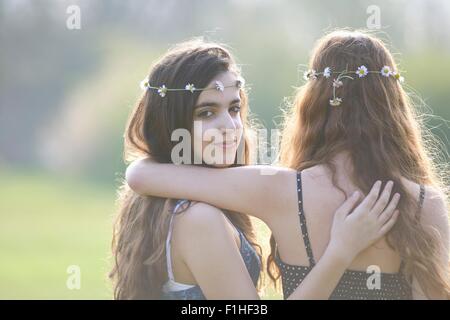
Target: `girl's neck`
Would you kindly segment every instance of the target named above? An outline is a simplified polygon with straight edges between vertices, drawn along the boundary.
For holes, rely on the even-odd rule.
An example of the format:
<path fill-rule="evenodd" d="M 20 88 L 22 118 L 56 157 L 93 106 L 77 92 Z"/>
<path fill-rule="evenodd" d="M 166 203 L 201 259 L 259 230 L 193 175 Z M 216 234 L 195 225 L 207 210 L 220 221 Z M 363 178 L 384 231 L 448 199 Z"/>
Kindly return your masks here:
<path fill-rule="evenodd" d="M 349 152 L 347 151 L 340 151 L 331 161 L 334 165 L 338 174 L 348 175 L 352 173 L 353 171 L 353 165 L 351 157 Z"/>

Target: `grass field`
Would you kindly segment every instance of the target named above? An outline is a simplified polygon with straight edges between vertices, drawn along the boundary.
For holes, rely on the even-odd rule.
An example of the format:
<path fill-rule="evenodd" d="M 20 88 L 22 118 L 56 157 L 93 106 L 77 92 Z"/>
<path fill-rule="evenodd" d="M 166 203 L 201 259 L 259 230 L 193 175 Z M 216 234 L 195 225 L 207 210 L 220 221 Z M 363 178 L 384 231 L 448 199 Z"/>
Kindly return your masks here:
<path fill-rule="evenodd" d="M 0 231 L 0 298 L 21 299 L 111 299 L 111 290 L 107 280 L 109 246 L 111 233 L 111 224 L 114 208 L 114 190 L 107 190 L 75 180 L 62 180 L 51 176 L 35 174 L 9 174 L 1 173 L 0 178 L 0 214 L 1 218 Z M 67 268 L 72 265 L 80 266 L 81 274 L 81 286 L 79 290 L 69 290 L 66 285 L 68 277 Z"/>
<path fill-rule="evenodd" d="M 114 214 L 115 186 L 105 187 L 70 178 L 63 178 L 41 173 L 0 172 L 0 299 L 112 299 L 112 290 L 108 280 L 111 228 Z M 70 276 L 67 272 L 67 268 L 72 265 L 79 266 L 81 273 L 80 289 L 69 290 L 66 283 Z M 262 238 L 262 244 L 266 246 L 268 229 L 258 223 L 258 231 Z M 281 297 L 269 288 L 263 298 L 278 298 Z"/>

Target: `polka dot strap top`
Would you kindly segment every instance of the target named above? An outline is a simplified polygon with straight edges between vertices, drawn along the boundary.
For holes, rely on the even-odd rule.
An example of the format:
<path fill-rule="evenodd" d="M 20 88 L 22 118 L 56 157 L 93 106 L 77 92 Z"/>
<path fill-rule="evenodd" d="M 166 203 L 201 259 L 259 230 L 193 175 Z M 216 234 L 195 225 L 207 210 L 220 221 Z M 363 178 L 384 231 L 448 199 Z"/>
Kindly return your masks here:
<path fill-rule="evenodd" d="M 373 273 L 363 271 L 351 270 L 346 270 L 329 299 L 412 299 L 412 294 L 410 285 L 403 275 L 402 271 L 403 265 L 402 260 L 400 270 L 396 273 L 380 273 L 380 286 L 368 286 L 369 278 Z M 281 272 L 284 299 L 290 296 L 312 269 L 316 263 L 314 258 L 307 228 L 306 219 L 303 208 L 301 170 L 297 174 L 298 213 L 302 236 L 309 262 L 309 266 L 290 265 L 282 261 L 277 250 L 275 260 Z M 420 186 L 419 207 L 419 211 L 423 204 L 425 193 L 425 189 L 423 185 Z"/>

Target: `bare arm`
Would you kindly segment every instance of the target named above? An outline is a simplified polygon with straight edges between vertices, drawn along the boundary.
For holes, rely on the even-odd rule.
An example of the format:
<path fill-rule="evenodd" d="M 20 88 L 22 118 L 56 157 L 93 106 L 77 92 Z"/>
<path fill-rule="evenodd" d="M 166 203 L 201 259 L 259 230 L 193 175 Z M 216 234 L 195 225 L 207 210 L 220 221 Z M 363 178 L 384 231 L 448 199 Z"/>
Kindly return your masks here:
<path fill-rule="evenodd" d="M 126 174 L 127 183 L 134 191 L 140 194 L 171 198 L 184 198 L 208 203 L 216 207 L 244 213 L 257 217 L 266 222 L 275 213 L 280 214 L 284 212 L 295 211 L 296 200 L 297 196 L 295 185 L 295 171 L 290 169 L 267 166 L 249 166 L 220 169 L 216 168 L 208 168 L 191 165 L 180 165 L 156 163 L 149 159 L 135 160 L 127 169 Z"/>
<path fill-rule="evenodd" d="M 133 162 L 128 168 L 126 175 L 127 181 L 131 188 L 141 194 L 148 194 L 161 197 L 182 198 L 206 202 L 218 207 L 248 214 L 255 216 L 265 221 L 270 221 L 270 215 L 276 212 L 283 212 L 296 211 L 297 195 L 295 184 L 296 172 L 289 169 L 266 166 L 250 166 L 221 169 L 215 169 L 185 165 L 162 164 L 146 159 Z M 381 182 L 372 189 L 369 203 L 373 205 L 376 200 L 378 206 L 376 211 L 363 202 L 358 208 L 366 214 L 352 215 L 351 219 L 344 219 L 354 206 L 339 208 L 341 220 L 337 220 L 336 230 L 347 230 L 343 232 L 338 232 L 334 238 L 340 241 L 347 235 L 354 236 L 359 241 L 343 241 L 337 246 L 335 241 L 326 251 L 322 258 L 291 296 L 292 299 L 326 299 L 331 294 L 345 270 L 354 258 L 361 250 L 370 245 L 373 238 L 378 239 L 391 227 L 397 217 L 391 217 L 393 211 L 392 207 L 383 214 L 385 225 L 382 229 L 384 233 L 380 233 L 381 227 L 365 223 L 360 225 L 369 225 L 373 228 L 369 230 L 354 227 L 355 217 L 360 215 L 360 221 L 373 221 L 373 215 L 369 215 L 370 212 L 383 212 L 391 191 L 377 201 L 380 190 Z M 272 195 L 276 190 L 276 196 Z"/>

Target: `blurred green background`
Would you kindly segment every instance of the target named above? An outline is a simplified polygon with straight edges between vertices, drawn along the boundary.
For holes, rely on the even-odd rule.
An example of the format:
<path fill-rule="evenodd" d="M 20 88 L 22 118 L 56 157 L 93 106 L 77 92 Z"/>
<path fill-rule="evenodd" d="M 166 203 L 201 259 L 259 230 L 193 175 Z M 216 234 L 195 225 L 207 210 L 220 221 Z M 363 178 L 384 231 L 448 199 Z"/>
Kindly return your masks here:
<path fill-rule="evenodd" d="M 279 1 L 275 0 L 167 1 L 56 1 L 1 0 L 0 9 L 0 299 L 112 299 L 111 287 L 106 275 L 110 267 L 109 253 L 117 187 L 125 169 L 122 157 L 123 134 L 127 117 L 140 92 L 139 82 L 147 73 L 152 62 L 175 43 L 197 36 L 229 44 L 236 55 L 249 85 L 251 111 L 269 128 L 275 128 L 280 118 L 284 97 L 291 96 L 294 86 L 302 85 L 300 69 L 308 62 L 308 55 L 316 39 L 326 32 L 340 27 L 367 28 L 368 6 L 375 5 L 380 11 L 380 36 L 387 41 L 405 75 L 407 86 L 425 101 L 430 115 L 425 123 L 442 142 L 443 161 L 449 161 L 450 80 L 450 2 L 444 0 L 414 1 Z M 81 274 L 81 289 L 69 290 L 66 284 L 69 276 L 66 269 L 72 265 L 80 266 Z M 70 14 L 66 10 L 71 5 L 78 5 L 81 13 L 81 29 L 69 30 L 65 24 Z M 262 245 L 267 246 L 267 229 L 260 225 Z M 263 298 L 280 298 L 279 293 L 269 289 Z"/>

